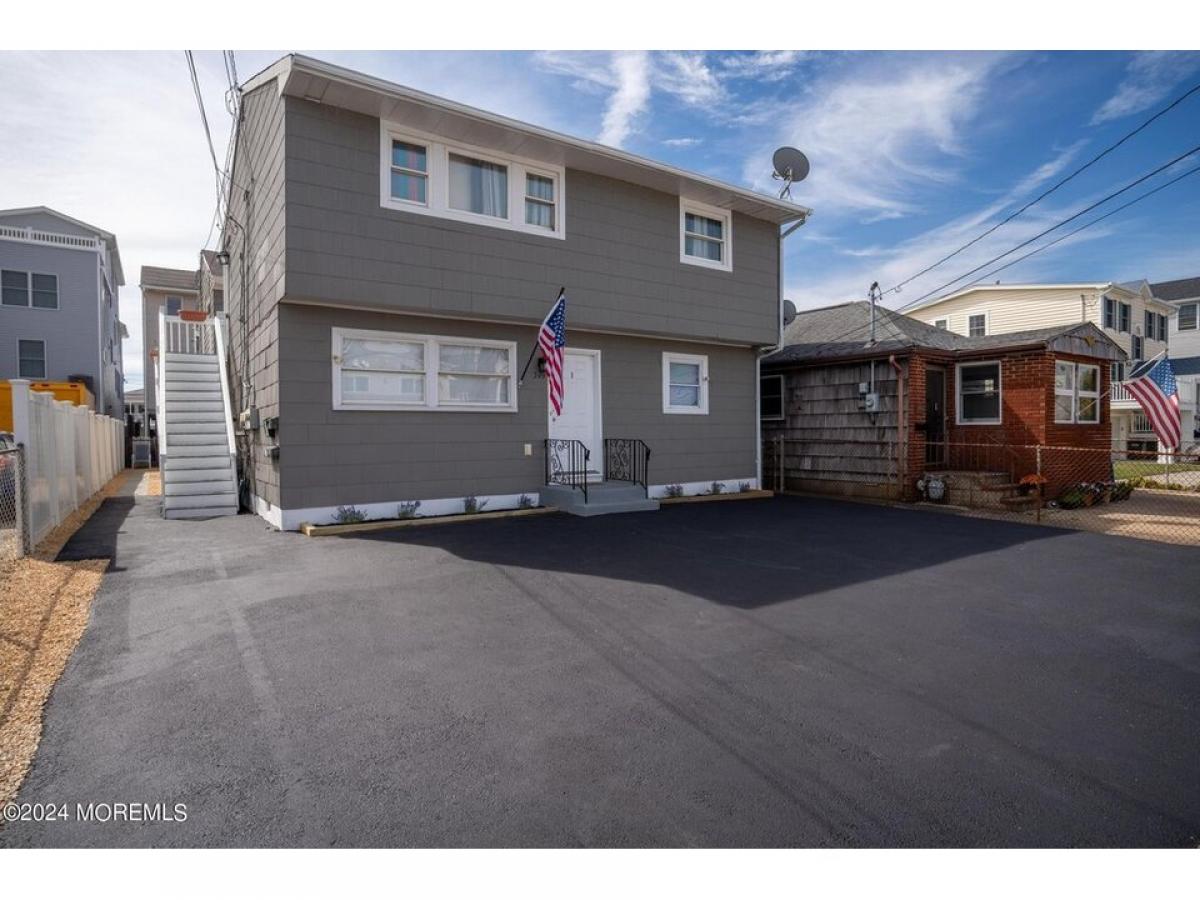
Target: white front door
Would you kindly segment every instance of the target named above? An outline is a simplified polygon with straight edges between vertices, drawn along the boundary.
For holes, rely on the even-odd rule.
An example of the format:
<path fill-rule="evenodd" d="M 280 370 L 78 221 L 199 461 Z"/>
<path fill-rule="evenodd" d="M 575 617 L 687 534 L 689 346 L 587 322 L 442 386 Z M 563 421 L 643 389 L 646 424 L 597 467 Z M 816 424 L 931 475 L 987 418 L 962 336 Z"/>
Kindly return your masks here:
<path fill-rule="evenodd" d="M 564 397 L 562 414 L 557 417 L 549 403 L 549 437 L 553 440 L 579 440 L 589 451 L 588 474 L 589 480 L 600 480 L 602 457 L 600 351 L 578 350 L 566 350 L 564 357 Z"/>

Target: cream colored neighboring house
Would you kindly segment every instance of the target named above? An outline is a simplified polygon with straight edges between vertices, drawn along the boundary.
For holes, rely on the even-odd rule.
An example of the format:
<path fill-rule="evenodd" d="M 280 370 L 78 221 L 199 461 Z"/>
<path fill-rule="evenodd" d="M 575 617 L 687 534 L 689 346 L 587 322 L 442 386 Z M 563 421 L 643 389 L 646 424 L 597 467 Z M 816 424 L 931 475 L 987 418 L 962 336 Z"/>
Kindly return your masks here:
<path fill-rule="evenodd" d="M 1013 284 L 976 285 L 927 302 L 906 311 L 916 319 L 964 335 L 1005 334 L 1080 322 L 1093 322 L 1129 355 L 1130 362 L 1114 364 L 1111 406 L 1114 447 L 1121 449 L 1158 450 L 1157 441 L 1138 405 L 1119 384 L 1134 361 L 1151 358 L 1167 348 L 1169 321 L 1176 308 L 1154 296 L 1147 281 L 1120 283 Z"/>

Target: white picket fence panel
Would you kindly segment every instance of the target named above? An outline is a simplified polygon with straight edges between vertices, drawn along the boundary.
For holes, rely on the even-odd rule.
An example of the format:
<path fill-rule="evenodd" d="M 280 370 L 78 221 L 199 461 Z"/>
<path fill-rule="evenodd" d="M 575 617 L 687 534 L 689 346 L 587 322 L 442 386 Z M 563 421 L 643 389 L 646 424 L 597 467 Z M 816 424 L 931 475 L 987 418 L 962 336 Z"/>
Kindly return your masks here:
<path fill-rule="evenodd" d="M 36 544 L 124 468 L 124 422 L 54 398 L 52 394 L 31 390 L 28 380 L 11 380 L 15 441 L 24 446 L 26 465 L 26 487 L 31 546 Z"/>

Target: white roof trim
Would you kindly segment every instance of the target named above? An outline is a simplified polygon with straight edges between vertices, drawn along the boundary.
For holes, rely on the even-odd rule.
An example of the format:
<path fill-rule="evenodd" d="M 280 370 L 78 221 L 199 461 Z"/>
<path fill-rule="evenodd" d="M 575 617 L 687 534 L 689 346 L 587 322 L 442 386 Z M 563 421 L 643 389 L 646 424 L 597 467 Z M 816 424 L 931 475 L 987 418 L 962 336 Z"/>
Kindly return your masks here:
<path fill-rule="evenodd" d="M 812 209 L 593 142 L 573 137 L 465 105 L 295 53 L 282 58 L 247 81 L 241 88 L 245 93 L 277 79 L 280 94 L 343 107 L 385 119 L 425 119 L 411 124 L 451 138 L 463 138 L 465 133 L 479 135 L 471 142 L 488 146 L 507 144 L 500 148 L 567 167 L 600 174 L 729 209 L 742 214 L 780 224 L 806 220 Z"/>
<path fill-rule="evenodd" d="M 12 216 L 35 214 L 45 214 L 59 219 L 91 232 L 98 236 L 108 245 L 113 257 L 113 263 L 118 285 L 124 285 L 124 280 L 117 240 L 114 234 L 43 205 L 33 207 L 15 208 L 0 210 L 0 218 Z"/>

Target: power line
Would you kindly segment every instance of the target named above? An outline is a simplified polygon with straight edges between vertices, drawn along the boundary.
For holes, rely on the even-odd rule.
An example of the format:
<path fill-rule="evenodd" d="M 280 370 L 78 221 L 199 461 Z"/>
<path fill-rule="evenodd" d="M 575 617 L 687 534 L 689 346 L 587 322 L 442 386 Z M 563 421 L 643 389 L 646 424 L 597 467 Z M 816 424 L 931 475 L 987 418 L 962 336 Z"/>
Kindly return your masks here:
<path fill-rule="evenodd" d="M 1193 94 L 1200 90 L 1200 84 L 1197 84 L 1090 160 L 1075 170 L 1038 196 L 974 238 L 925 268 L 888 289 L 885 294 L 899 291 L 902 287 L 943 264 L 1013 220 L 1082 173 L 1180 104 Z"/>
<path fill-rule="evenodd" d="M 929 297 L 991 265 L 1028 245 L 1133 188 L 1186 158 L 1200 152 L 1200 144 L 1189 150 L 1096 202 L 1017 245 L 934 289 L 929 291 L 897 309 L 902 312 Z"/>
<path fill-rule="evenodd" d="M 1004 270 L 1036 254 L 1044 251 L 1113 215 L 1120 212 L 1192 175 L 1200 172 L 1199 165 L 1150 190 L 1106 213 L 1090 221 L 1044 245 L 1033 250 L 981 276 L 974 283 L 979 283 Z"/>

